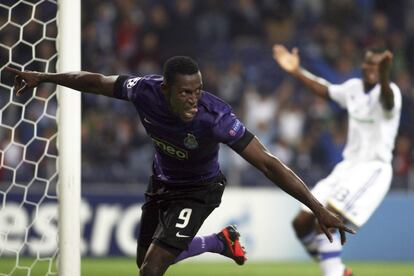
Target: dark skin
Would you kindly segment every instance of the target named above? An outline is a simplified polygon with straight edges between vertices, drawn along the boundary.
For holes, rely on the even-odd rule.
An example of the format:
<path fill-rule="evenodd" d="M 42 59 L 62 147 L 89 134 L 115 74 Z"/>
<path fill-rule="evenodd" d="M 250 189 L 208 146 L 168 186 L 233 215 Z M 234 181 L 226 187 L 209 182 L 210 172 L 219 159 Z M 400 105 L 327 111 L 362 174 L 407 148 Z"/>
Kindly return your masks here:
<path fill-rule="evenodd" d="M 172 113 L 176 114 L 184 122 L 191 122 L 196 114 L 197 110 L 197 104 L 202 95 L 202 81 L 201 74 L 199 71 L 197 74 L 189 75 L 181 75 L 176 77 L 173 84 L 169 85 L 164 82 L 161 87 L 164 94 L 166 98 L 169 103 Z"/>
<path fill-rule="evenodd" d="M 354 233 L 352 229 L 347 228 L 338 216 L 321 205 L 313 196 L 305 184 L 294 173 L 267 150 L 255 136 L 254 138 L 240 154 L 247 161 L 259 170 L 270 180 L 286 192 L 310 208 L 318 221 L 322 232 L 332 241 L 332 235 L 330 229 L 338 229 L 341 235 L 341 240 L 344 244 L 346 240 L 345 232 Z M 10 68 L 5 69 L 16 75 L 14 86 L 15 93 L 19 95 L 43 82 L 51 82 L 84 92 L 114 97 L 113 92 L 114 86 L 117 76 L 105 76 L 98 74 L 86 72 L 75 72 L 56 74 L 33 72 L 23 72 Z M 178 117 L 184 122 L 190 122 L 196 117 L 198 102 L 202 95 L 202 81 L 201 72 L 190 75 L 177 74 L 172 83 L 163 83 L 161 88 L 173 114 Z M 152 243 L 148 249 L 140 247 L 138 251 L 138 264 L 141 276 L 163 275 L 170 265 L 174 263 L 176 256 L 166 249 Z"/>
<path fill-rule="evenodd" d="M 390 85 L 389 77 L 390 73 L 390 69 L 393 57 L 392 53 L 387 50 L 381 53 L 376 53 L 369 51 L 366 52 L 364 59 L 361 65 L 364 88 L 365 93 L 369 93 L 378 83 L 381 87 L 380 99 L 384 109 L 388 111 L 392 110 L 394 106 L 394 97 Z M 273 46 L 273 57 L 282 69 L 300 81 L 316 95 L 324 98 L 329 99 L 328 87 L 331 83 L 319 77 L 312 74 L 300 66 L 299 50 L 294 47 L 290 53 L 284 45 L 277 44 Z M 301 210 L 293 220 L 293 226 L 298 237 L 301 238 L 305 236 L 315 229 L 320 233 L 324 232 L 317 223 L 314 215 Z M 345 223 L 346 219 L 339 214 L 332 206 L 327 206 L 327 208 L 338 215 Z"/>

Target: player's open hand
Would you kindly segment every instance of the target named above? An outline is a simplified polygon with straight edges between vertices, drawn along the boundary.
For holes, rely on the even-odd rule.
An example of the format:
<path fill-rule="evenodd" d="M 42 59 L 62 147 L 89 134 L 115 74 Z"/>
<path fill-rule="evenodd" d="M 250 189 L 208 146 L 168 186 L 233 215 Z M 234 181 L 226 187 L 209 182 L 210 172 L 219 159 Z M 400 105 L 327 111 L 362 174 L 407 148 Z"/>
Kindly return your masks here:
<path fill-rule="evenodd" d="M 273 47 L 273 57 L 277 63 L 281 66 L 281 68 L 289 73 L 290 73 L 294 74 L 298 69 L 299 71 L 300 64 L 300 60 L 298 50 L 298 48 L 294 48 L 293 47 L 292 52 L 289 52 L 287 48 L 284 46 L 280 44 L 275 44 Z"/>
<path fill-rule="evenodd" d="M 346 241 L 346 237 L 345 232 L 352 233 L 350 234 L 355 234 L 355 231 L 345 226 L 344 224 L 338 216 L 332 212 L 327 209 L 322 207 L 319 213 L 315 214 L 318 220 L 321 229 L 332 243 L 333 239 L 332 238 L 332 233 L 328 230 L 331 228 L 335 228 L 339 231 L 341 239 L 341 244 L 344 244 Z"/>
<path fill-rule="evenodd" d="M 40 79 L 40 73 L 38 72 L 26 71 L 24 72 L 10 67 L 6 67 L 5 70 L 15 75 L 14 86 L 14 92 L 15 92 L 17 96 L 19 96 L 25 92 L 27 90 L 35 87 L 40 84 L 41 80 Z"/>

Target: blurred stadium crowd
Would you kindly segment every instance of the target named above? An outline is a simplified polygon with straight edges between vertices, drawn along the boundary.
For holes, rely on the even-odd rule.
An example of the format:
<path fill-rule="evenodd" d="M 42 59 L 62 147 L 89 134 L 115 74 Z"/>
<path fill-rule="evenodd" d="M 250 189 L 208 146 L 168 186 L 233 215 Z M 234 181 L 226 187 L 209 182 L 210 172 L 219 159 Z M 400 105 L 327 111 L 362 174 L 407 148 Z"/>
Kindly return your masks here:
<path fill-rule="evenodd" d="M 162 63 L 171 55 L 189 55 L 197 60 L 201 68 L 205 90 L 222 97 L 233 106 L 235 112 L 275 155 L 288 165 L 310 185 L 326 175 L 340 159 L 346 136 L 346 112 L 334 104 L 315 97 L 280 69 L 272 59 L 271 47 L 275 43 L 282 43 L 290 48 L 298 46 L 304 67 L 334 83 L 339 83 L 361 74 L 359 68 L 366 47 L 387 47 L 394 53 L 392 79 L 401 89 L 403 96 L 403 108 L 399 133 L 395 149 L 393 190 L 414 190 L 414 166 L 413 162 L 414 134 L 414 16 L 414 1 L 402 0 L 389 1 L 385 0 L 247 0 L 231 1 L 209 0 L 82 0 L 82 69 L 110 75 L 117 74 L 143 75 L 162 72 Z M 122 101 L 90 95 L 83 95 L 82 154 L 82 176 L 84 185 L 96 183 L 147 183 L 154 150 L 132 106 Z M 269 185 L 268 181 L 224 145 L 220 157 L 230 185 L 252 186 Z"/>

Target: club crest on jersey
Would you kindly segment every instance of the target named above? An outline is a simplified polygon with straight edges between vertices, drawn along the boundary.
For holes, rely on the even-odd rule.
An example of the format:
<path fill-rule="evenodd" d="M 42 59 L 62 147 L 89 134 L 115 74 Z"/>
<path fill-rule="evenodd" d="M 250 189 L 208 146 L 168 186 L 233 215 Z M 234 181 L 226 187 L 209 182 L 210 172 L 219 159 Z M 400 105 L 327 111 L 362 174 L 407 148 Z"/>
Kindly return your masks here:
<path fill-rule="evenodd" d="M 241 127 L 241 123 L 237 118 L 236 120 L 233 124 L 230 130 L 229 131 L 229 135 L 231 136 L 235 136 L 240 128 Z"/>
<path fill-rule="evenodd" d="M 193 150 L 197 148 L 199 144 L 198 143 L 195 136 L 192 134 L 188 133 L 186 138 L 184 140 L 184 144 L 187 149 Z"/>
<path fill-rule="evenodd" d="M 137 78 L 129 79 L 127 82 L 127 88 L 131 88 L 134 87 L 141 78 L 139 77 L 135 77 Z"/>

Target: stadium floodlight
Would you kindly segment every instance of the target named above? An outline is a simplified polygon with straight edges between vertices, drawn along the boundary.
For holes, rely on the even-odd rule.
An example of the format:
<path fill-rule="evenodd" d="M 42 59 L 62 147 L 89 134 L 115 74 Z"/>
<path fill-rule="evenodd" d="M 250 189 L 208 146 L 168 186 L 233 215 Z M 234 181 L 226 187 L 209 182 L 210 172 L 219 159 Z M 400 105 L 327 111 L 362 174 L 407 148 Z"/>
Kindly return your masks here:
<path fill-rule="evenodd" d="M 0 268 L 0 275 L 47 275 L 80 276 L 80 169 L 81 165 L 80 150 L 80 113 L 80 94 L 69 89 L 48 84 L 43 84 L 19 97 L 12 93 L 13 79 L 3 70 L 7 65 L 22 70 L 32 70 L 50 72 L 80 71 L 80 0 L 5 0 L 0 2 L 0 240 L 0 258 L 15 258 L 14 266 Z M 47 271 L 38 271 L 39 263 L 48 263 Z"/>

